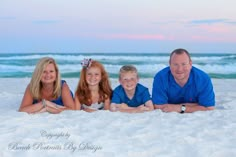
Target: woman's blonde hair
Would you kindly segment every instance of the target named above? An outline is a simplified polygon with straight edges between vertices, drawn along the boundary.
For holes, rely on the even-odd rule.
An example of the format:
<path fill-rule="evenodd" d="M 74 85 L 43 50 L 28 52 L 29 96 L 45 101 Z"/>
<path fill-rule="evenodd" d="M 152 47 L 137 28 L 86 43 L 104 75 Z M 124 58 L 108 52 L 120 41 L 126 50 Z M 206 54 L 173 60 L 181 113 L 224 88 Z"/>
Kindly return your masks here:
<path fill-rule="evenodd" d="M 80 74 L 80 79 L 76 90 L 75 95 L 79 100 L 81 104 L 91 105 L 92 103 L 91 97 L 91 93 L 88 86 L 86 79 L 86 73 L 88 68 L 95 67 L 99 68 L 101 72 L 101 80 L 99 83 L 99 101 L 98 103 L 104 102 L 107 98 L 111 99 L 112 93 L 112 89 L 110 84 L 108 75 L 103 66 L 100 62 L 93 60 L 92 60 L 88 67 L 83 67 Z"/>
<path fill-rule="evenodd" d="M 32 75 L 32 77 L 29 86 L 30 91 L 33 97 L 33 98 L 38 100 L 42 99 L 41 93 L 42 85 L 41 79 L 43 72 L 45 69 L 47 65 L 52 64 L 54 65 L 56 73 L 56 79 L 54 83 L 53 98 L 58 98 L 61 94 L 61 79 L 58 67 L 54 59 L 49 57 L 44 57 L 40 59 L 37 64 Z"/>

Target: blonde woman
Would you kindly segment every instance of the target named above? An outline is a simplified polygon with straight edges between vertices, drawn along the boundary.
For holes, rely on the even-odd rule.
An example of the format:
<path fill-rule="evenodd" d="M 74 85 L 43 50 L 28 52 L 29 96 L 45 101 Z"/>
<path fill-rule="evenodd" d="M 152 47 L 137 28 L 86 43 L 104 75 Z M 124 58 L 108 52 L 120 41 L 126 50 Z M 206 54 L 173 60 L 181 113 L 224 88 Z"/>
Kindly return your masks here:
<path fill-rule="evenodd" d="M 36 66 L 34 71 L 30 82 L 26 89 L 20 106 L 19 111 L 23 112 L 32 113 L 39 113 L 44 112 L 55 113 L 59 113 L 63 111 L 63 110 L 74 109 L 74 104 L 72 92 L 70 90 L 67 84 L 64 80 L 61 80 L 60 73 L 57 65 L 54 59 L 49 57 L 44 57 L 39 60 Z"/>

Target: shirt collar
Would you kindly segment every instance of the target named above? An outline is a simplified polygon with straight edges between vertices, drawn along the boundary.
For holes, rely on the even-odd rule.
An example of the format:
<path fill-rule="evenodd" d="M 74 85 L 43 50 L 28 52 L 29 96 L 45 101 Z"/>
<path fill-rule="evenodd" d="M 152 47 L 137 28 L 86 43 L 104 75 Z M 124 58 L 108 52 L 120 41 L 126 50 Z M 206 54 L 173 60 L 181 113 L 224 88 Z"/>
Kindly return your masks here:
<path fill-rule="evenodd" d="M 181 87 L 183 88 L 188 86 L 192 84 L 193 80 L 193 76 L 192 72 L 193 74 L 192 70 L 193 69 L 191 69 L 187 83 L 183 86 L 185 87 Z M 169 80 L 170 78 L 171 85 L 177 86 L 180 87 L 176 82 L 173 75 L 172 75 L 171 71 L 168 72 L 170 73 L 169 76 L 170 74 Z"/>

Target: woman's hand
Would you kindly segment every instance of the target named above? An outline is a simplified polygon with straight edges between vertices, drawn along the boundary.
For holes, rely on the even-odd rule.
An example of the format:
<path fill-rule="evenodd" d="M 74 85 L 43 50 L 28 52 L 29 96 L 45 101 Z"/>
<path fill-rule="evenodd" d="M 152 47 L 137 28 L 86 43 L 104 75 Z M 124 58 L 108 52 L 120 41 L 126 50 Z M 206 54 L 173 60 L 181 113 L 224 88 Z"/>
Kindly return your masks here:
<path fill-rule="evenodd" d="M 66 107 L 58 105 L 50 101 L 46 100 L 45 101 L 46 107 L 49 107 L 57 110 L 61 109 L 66 108 Z"/>

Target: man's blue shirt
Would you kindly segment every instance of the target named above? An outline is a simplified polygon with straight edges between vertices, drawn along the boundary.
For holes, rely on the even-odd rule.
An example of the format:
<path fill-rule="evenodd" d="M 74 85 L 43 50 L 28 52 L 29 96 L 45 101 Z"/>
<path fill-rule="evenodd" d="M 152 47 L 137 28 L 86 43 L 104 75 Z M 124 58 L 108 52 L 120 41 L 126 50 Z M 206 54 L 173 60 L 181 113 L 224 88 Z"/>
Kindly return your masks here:
<path fill-rule="evenodd" d="M 129 99 L 125 92 L 124 88 L 120 85 L 118 86 L 114 89 L 112 98 L 111 103 L 122 104 L 120 103 L 125 103 L 130 107 L 137 107 L 144 104 L 149 100 L 151 100 L 150 94 L 148 88 L 147 88 L 142 85 L 138 83 L 135 90 L 135 93 L 132 99 Z"/>
<path fill-rule="evenodd" d="M 172 74 L 171 75 L 170 67 L 167 67 L 162 70 L 155 75 L 154 79 L 152 93 L 152 98 L 153 104 L 159 105 L 164 104 L 171 104 L 192 103 L 197 103 L 202 106 L 208 107 L 216 105 L 215 104 L 215 95 L 213 90 L 213 86 L 210 78 L 206 73 L 197 68 L 193 66 L 192 67 L 189 78 L 186 84 L 182 87 L 177 84 Z"/>

